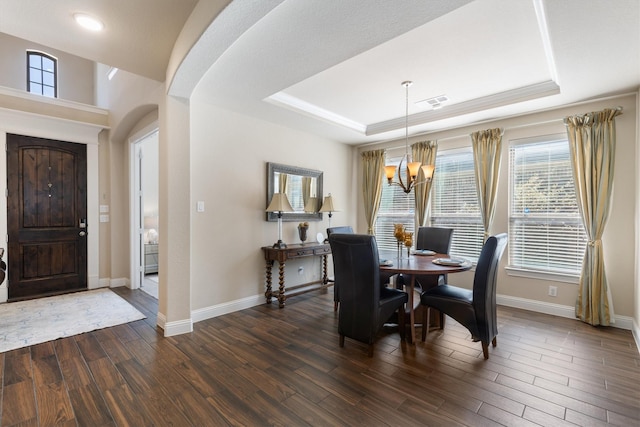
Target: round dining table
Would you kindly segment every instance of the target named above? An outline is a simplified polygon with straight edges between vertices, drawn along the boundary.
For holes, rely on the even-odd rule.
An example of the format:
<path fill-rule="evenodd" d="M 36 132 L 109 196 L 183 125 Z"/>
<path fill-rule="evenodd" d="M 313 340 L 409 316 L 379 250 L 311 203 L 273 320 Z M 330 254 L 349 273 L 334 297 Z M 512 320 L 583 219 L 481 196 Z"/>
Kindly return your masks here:
<path fill-rule="evenodd" d="M 438 264 L 439 260 L 449 260 L 456 257 L 451 257 L 447 254 L 441 254 L 423 255 L 413 254 L 399 258 L 397 253 L 387 253 L 381 252 L 379 257 L 380 259 L 380 271 L 386 275 L 395 274 L 401 274 L 410 277 L 409 283 L 404 283 L 407 287 L 408 299 L 407 306 L 408 306 L 410 329 L 407 339 L 409 343 L 415 344 L 415 324 L 414 301 L 415 279 L 416 275 L 437 275 L 457 273 L 472 269 L 472 263 L 467 260 L 463 260 L 457 265 L 450 265 Z"/>

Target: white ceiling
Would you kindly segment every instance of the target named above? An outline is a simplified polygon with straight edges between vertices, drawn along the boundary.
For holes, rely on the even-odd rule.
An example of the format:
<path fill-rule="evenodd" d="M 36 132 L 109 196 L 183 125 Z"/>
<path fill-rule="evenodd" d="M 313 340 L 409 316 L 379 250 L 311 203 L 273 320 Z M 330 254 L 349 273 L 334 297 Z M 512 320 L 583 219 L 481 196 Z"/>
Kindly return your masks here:
<path fill-rule="evenodd" d="M 24 39 L 98 62 L 125 70 L 159 81 L 164 81 L 169 56 L 179 32 L 199 0 L 0 0 L 0 32 Z M 84 12 L 100 19 L 106 25 L 102 32 L 89 32 L 78 26 L 73 19 L 73 13 Z"/>
<path fill-rule="evenodd" d="M 640 85 L 640 1 L 631 0 L 260 0 L 265 14 L 232 43 L 223 47 L 220 37 L 202 41 L 211 44 L 206 51 L 220 52 L 194 92 L 193 98 L 353 145 L 405 136 L 405 91 L 400 82 L 413 80 L 409 92 L 410 134 L 420 133 L 637 90 Z M 162 81 L 173 42 L 197 0 L 106 0 L 89 2 L 78 0 L 0 0 L 0 31 Z M 83 9 L 101 17 L 112 31 L 99 36 L 81 34 L 68 22 L 71 12 Z M 234 18 L 257 13 L 254 0 L 233 0 Z M 414 105 L 417 101 L 445 94 L 450 100 L 439 110 Z M 234 23 L 225 21 L 224 13 L 211 25 L 228 34 Z"/>

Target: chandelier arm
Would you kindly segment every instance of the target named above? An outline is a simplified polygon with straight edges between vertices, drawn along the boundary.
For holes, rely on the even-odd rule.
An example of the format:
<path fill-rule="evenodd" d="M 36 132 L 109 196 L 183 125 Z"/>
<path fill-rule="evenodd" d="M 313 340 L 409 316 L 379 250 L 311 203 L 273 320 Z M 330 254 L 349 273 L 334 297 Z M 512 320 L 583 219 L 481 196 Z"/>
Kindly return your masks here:
<path fill-rule="evenodd" d="M 398 174 L 399 184 L 403 189 L 406 193 L 407 190 L 404 183 L 402 179 L 402 164 L 405 159 L 405 157 L 403 156 L 399 164 L 398 169 Z"/>

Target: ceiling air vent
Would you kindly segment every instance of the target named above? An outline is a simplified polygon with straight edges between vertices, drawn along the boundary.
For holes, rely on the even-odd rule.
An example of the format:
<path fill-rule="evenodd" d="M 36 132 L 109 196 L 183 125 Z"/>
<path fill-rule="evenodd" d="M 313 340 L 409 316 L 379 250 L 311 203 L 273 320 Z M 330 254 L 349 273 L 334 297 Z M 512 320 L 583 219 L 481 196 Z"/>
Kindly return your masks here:
<path fill-rule="evenodd" d="M 437 109 L 441 108 L 443 103 L 447 102 L 449 100 L 447 96 L 443 95 L 440 95 L 435 97 L 416 102 L 415 105 L 421 108 L 426 108 L 427 104 L 429 106 L 433 109 Z"/>

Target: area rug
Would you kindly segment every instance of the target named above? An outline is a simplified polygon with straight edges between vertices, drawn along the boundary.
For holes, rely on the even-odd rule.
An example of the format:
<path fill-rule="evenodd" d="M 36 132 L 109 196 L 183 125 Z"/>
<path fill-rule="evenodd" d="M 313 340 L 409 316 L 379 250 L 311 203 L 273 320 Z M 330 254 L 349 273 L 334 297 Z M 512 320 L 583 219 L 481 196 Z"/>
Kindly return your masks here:
<path fill-rule="evenodd" d="M 117 294 L 108 289 L 94 290 L 18 302 L 0 304 L 0 352 L 7 351 L 78 334 L 121 324 L 145 318 L 145 316 Z"/>

